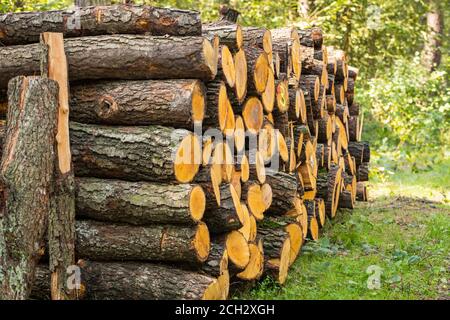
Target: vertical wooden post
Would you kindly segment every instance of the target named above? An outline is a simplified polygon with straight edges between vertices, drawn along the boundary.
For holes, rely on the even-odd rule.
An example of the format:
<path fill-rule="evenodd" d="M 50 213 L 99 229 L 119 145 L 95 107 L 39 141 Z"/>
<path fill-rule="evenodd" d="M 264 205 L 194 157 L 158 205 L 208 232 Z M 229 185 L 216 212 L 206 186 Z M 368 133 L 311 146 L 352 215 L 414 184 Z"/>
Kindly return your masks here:
<path fill-rule="evenodd" d="M 0 183 L 2 191 L 1 195 L 4 201 L 3 216 L 0 227 L 0 299 L 25 299 L 29 296 L 34 280 L 36 265 L 43 252 L 43 242 L 47 227 L 48 216 L 51 209 L 51 192 L 53 180 L 54 164 L 54 150 L 56 131 L 56 114 L 58 102 L 58 86 L 55 81 L 38 77 L 25 77 L 21 76 L 12 79 L 8 86 L 8 106 L 7 126 L 0 171 Z"/>
<path fill-rule="evenodd" d="M 51 277 L 51 296 L 53 300 L 62 300 L 75 298 L 77 294 L 76 288 L 67 288 L 68 268 L 75 264 L 75 202 L 74 179 L 72 167 L 69 133 L 69 105 L 68 72 L 66 56 L 64 50 L 63 33 L 42 33 L 41 42 L 44 47 L 41 64 L 42 74 L 56 81 L 59 85 L 56 144 L 55 148 L 56 154 L 55 160 L 54 193 L 52 199 L 52 208 L 49 218 L 48 236 Z"/>

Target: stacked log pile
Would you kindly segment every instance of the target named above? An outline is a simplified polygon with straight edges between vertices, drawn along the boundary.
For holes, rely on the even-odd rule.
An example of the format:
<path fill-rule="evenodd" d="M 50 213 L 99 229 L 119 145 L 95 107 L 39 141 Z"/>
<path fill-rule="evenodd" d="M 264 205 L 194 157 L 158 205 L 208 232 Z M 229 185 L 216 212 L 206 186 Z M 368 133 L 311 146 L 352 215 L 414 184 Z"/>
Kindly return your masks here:
<path fill-rule="evenodd" d="M 42 32 L 57 32 L 64 35 L 63 54 L 66 58 L 70 91 L 67 98 L 70 115 L 70 150 L 74 176 L 76 222 L 72 221 L 75 237 L 75 253 L 82 276 L 82 288 L 77 294 L 88 299 L 227 299 L 230 283 L 254 282 L 266 274 L 283 284 L 306 239 L 317 240 L 326 220 L 335 218 L 338 208 L 353 208 L 356 200 L 367 201 L 367 192 L 363 182 L 368 180 L 369 144 L 361 141 L 362 113 L 353 98 L 358 69 L 348 66 L 348 58 L 343 51 L 324 45 L 322 31 L 318 28 L 303 30 L 292 28 L 270 29 L 240 26 L 237 22 L 238 12 L 224 9 L 219 21 L 202 25 L 197 12 L 128 5 L 80 8 L 78 29 L 69 28 L 66 23 L 72 13 L 63 11 L 11 14 L 0 18 L 0 40 L 5 46 L 0 49 L 0 101 L 11 78 L 39 73 L 53 48 L 46 42 L 37 43 Z M 32 297 L 49 299 L 53 280 L 44 256 L 38 267 Z M 8 91 L 9 104 L 3 103 L 3 114 L 14 106 Z M 50 16 L 55 22 L 48 26 L 42 16 Z M 27 22 L 38 20 L 27 33 Z M 107 19 L 129 14 L 131 19 Z M 96 23 L 91 23 L 93 12 L 97 17 Z"/>

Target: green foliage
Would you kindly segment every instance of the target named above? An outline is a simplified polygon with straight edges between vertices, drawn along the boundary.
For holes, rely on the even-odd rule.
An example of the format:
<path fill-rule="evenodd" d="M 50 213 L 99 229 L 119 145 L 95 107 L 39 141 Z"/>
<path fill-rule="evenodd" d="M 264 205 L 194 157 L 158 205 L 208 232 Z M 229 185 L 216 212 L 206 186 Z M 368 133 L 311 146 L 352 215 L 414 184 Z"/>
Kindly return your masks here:
<path fill-rule="evenodd" d="M 390 169 L 406 168 L 414 170 L 428 169 L 434 164 L 443 160 L 447 148 L 450 144 L 450 137 L 448 133 L 450 129 L 450 90 L 448 86 L 448 72 L 444 69 L 430 73 L 419 64 L 419 56 L 412 61 L 398 60 L 389 71 L 367 81 L 363 88 L 358 88 L 357 99 L 362 105 L 366 112 L 365 128 L 367 134 L 364 135 L 376 150 L 375 158 L 387 164 Z"/>
<path fill-rule="evenodd" d="M 0 13 L 16 12 L 33 11 L 45 11 L 49 10 L 60 9 L 68 7 L 74 1 L 68 0 L 5 0 L 0 2 Z"/>

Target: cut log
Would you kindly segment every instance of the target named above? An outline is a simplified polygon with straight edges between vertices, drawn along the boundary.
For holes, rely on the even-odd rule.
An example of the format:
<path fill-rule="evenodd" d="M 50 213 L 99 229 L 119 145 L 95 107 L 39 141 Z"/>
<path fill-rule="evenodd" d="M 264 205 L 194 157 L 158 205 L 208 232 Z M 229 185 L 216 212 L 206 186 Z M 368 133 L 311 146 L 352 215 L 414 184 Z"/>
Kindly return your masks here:
<path fill-rule="evenodd" d="M 339 208 L 355 209 L 354 208 L 354 201 L 353 201 L 351 192 L 347 190 L 343 190 L 340 195 L 339 202 Z"/>
<path fill-rule="evenodd" d="M 98 262 L 81 260 L 81 277 L 86 289 L 86 299 L 97 300 L 167 300 L 171 299 L 196 300 L 202 299 L 207 300 L 216 300 L 223 299 L 222 286 L 219 285 L 219 279 L 200 273 L 179 269 L 175 267 L 141 262 Z M 45 290 L 48 273 L 44 268 L 40 267 L 33 294 L 36 297 L 45 297 Z"/>
<path fill-rule="evenodd" d="M 195 124 L 200 125 L 205 115 L 206 101 L 206 91 L 204 86 L 199 80 L 145 80 L 143 81 L 105 81 L 93 83 L 75 85 L 71 87 L 70 107 L 71 111 L 70 116 L 72 120 L 83 123 L 122 125 L 147 125 L 156 124 L 193 130 Z M 217 104 L 210 106 L 217 108 Z"/>
<path fill-rule="evenodd" d="M 108 180 L 93 178 L 76 178 L 76 208 L 78 217 L 110 222 L 120 222 L 137 225 L 156 223 L 169 224 L 196 224 L 202 219 L 205 209 L 205 193 L 199 185 L 191 184 L 168 184 L 144 182 L 132 182 L 117 180 Z"/>
<path fill-rule="evenodd" d="M 249 243 L 250 259 L 248 264 L 245 269 L 236 275 L 238 279 L 245 280 L 258 280 L 262 276 L 264 267 L 264 254 L 263 250 L 262 239 L 254 243 L 253 242 Z"/>
<path fill-rule="evenodd" d="M 357 174 L 357 181 L 369 181 L 369 164 L 368 162 L 364 162 L 358 167 Z"/>
<path fill-rule="evenodd" d="M 75 173 L 79 176 L 88 176 L 102 178 L 115 178 L 133 181 L 137 180 L 158 181 L 172 181 L 176 180 L 184 183 L 192 181 L 199 168 L 201 161 L 201 147 L 197 137 L 184 129 L 175 129 L 159 126 L 137 127 L 111 127 L 96 125 L 88 125 L 71 122 L 70 128 L 71 132 L 71 143 Z"/>
<path fill-rule="evenodd" d="M 350 116 L 348 121 L 349 135 L 349 141 L 358 141 L 359 139 L 359 133 L 360 129 L 359 122 L 359 116 Z"/>
<path fill-rule="evenodd" d="M 310 97 L 312 98 L 311 101 L 316 101 L 319 99 L 320 85 L 320 80 L 318 76 L 316 75 L 306 75 L 302 76 L 299 82 L 299 86 L 304 92 L 306 91 L 308 92 Z"/>
<path fill-rule="evenodd" d="M 76 230 L 77 234 L 76 249 L 78 257 L 96 260 L 145 260 L 193 263 L 204 262 L 208 257 L 210 246 L 210 241 L 208 229 L 206 225 L 202 223 L 192 226 L 158 225 L 150 225 L 145 227 L 115 224 L 110 224 L 102 222 L 85 220 L 76 222 Z"/>
<path fill-rule="evenodd" d="M 271 205 L 268 210 L 270 214 L 282 215 L 294 207 L 294 200 L 297 196 L 297 182 L 296 178 L 292 175 L 283 172 L 273 171 L 275 170 L 266 171 L 266 182 L 271 186 L 272 192 L 272 201 Z"/>
<path fill-rule="evenodd" d="M 281 228 L 258 227 L 258 234 L 262 237 L 264 253 L 265 265 L 264 272 L 272 276 L 278 283 L 283 284 L 287 277 L 290 260 L 290 254 L 291 248 L 289 234 L 288 232 Z"/>
<path fill-rule="evenodd" d="M 288 27 L 286 28 L 280 28 L 271 30 L 273 51 L 277 53 L 280 59 L 280 72 L 285 74 L 288 76 L 292 74 L 294 78 L 298 81 L 300 79 L 301 71 L 301 57 L 299 37 L 297 32 L 295 28 Z"/>
<path fill-rule="evenodd" d="M 369 162 L 370 160 L 370 151 L 368 143 L 360 142 L 356 142 L 350 141 L 348 145 L 348 151 L 350 152 L 351 156 L 355 157 L 355 163 L 358 168 L 360 166 L 362 162 Z"/>
<path fill-rule="evenodd" d="M 299 35 L 301 45 L 312 47 L 316 49 L 320 49 L 322 47 L 323 41 L 323 34 L 321 29 L 319 28 L 313 27 L 315 28 L 301 30 L 297 30 Z"/>
<path fill-rule="evenodd" d="M 163 37 L 136 35 L 106 35 L 100 36 L 66 39 L 64 43 L 69 69 L 70 80 L 105 79 L 179 79 L 195 77 L 206 81 L 214 79 L 217 72 L 218 48 L 214 48 L 208 40 L 202 37 Z M 40 58 L 41 46 L 37 44 L 6 47 L 0 47 L 0 69 L 4 72 L 0 73 L 0 90 L 5 90 L 8 80 L 18 75 L 32 75 L 40 71 Z"/>
<path fill-rule="evenodd" d="M 272 45 L 272 35 L 270 30 L 264 28 L 254 27 L 242 27 L 243 31 L 244 45 L 247 47 L 255 46 L 263 49 L 266 54 L 271 54 L 273 50 Z"/>
<path fill-rule="evenodd" d="M 325 205 L 324 200 L 320 198 L 316 198 L 315 200 L 314 198 L 315 203 L 316 217 L 319 224 L 319 227 L 324 227 L 326 218 Z"/>
<path fill-rule="evenodd" d="M 0 42 L 4 45 L 13 45 L 39 42 L 39 35 L 44 32 L 56 32 L 63 33 L 64 38 L 110 34 L 139 34 L 185 36 L 196 36 L 201 35 L 201 22 L 199 12 L 146 6 L 128 5 L 77 7 L 67 10 L 58 10 L 39 12 L 25 12 L 11 13 L 0 15 Z"/>
<path fill-rule="evenodd" d="M 58 82 L 49 79 L 37 77 L 16 77 L 9 84 L 8 92 L 10 108 L 8 114 L 6 133 L 0 169 L 3 215 L 0 226 L 0 276 L 2 280 L 0 286 L 0 299 L 26 299 L 30 293 L 34 278 L 36 265 L 40 257 L 51 209 L 55 162 L 54 152 L 57 126 L 58 94 Z"/>
<path fill-rule="evenodd" d="M 327 86 L 328 80 L 328 74 L 326 65 L 321 61 L 320 60 L 312 59 L 313 60 L 308 60 L 302 61 L 302 74 L 309 75 L 315 75 L 319 77 L 320 83 L 321 85 L 326 86 Z"/>
<path fill-rule="evenodd" d="M 356 195 L 356 199 L 359 201 L 368 201 L 367 189 L 365 184 L 363 183 L 365 182 L 358 182 L 357 185 Z"/>
<path fill-rule="evenodd" d="M 225 242 L 229 259 L 233 267 L 242 270 L 244 270 L 250 261 L 250 251 L 248 243 L 244 236 L 238 231 L 231 231 L 225 238 Z"/>
<path fill-rule="evenodd" d="M 250 97 L 245 103 L 242 112 L 242 117 L 244 121 L 246 127 L 248 131 L 252 134 L 257 134 L 262 127 L 264 119 L 263 108 L 261 101 L 255 97 Z"/>
<path fill-rule="evenodd" d="M 55 164 L 55 182 L 52 200 L 52 209 L 49 216 L 48 238 L 49 256 L 49 266 L 51 273 L 51 295 L 53 300 L 75 299 L 79 293 L 66 287 L 68 276 L 67 271 L 75 262 L 75 197 L 74 176 L 71 159 L 69 131 L 69 95 L 67 62 L 64 50 L 64 43 L 62 33 L 42 33 L 41 42 L 48 54 L 42 57 L 41 67 L 43 75 L 53 80 L 57 81 L 59 88 L 56 144 L 55 149 L 56 153 Z"/>
<path fill-rule="evenodd" d="M 235 24 L 209 23 L 211 24 L 202 24 L 202 34 L 206 37 L 211 40 L 216 36 L 220 39 L 220 44 L 227 46 L 232 52 L 237 52 L 243 45 L 243 33 L 242 29 L 239 25 Z"/>

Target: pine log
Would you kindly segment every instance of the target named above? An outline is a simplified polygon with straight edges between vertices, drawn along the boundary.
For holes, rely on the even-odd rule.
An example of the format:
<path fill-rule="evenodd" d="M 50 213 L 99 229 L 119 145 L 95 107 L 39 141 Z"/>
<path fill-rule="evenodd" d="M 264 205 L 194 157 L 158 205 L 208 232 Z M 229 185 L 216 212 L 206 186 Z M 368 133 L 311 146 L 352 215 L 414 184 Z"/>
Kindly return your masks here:
<path fill-rule="evenodd" d="M 272 35 L 270 30 L 264 28 L 247 26 L 242 28 L 243 34 L 244 43 L 245 47 L 255 46 L 259 48 L 264 50 L 264 52 L 271 56 L 273 50 L 272 43 Z"/>
<path fill-rule="evenodd" d="M 356 142 L 350 141 L 348 146 L 348 150 L 352 157 L 353 156 L 355 159 L 355 163 L 357 167 L 360 166 L 363 161 L 364 152 L 364 148 L 365 146 L 363 142 Z"/>
<path fill-rule="evenodd" d="M 318 76 L 316 75 L 303 75 L 300 80 L 298 85 L 305 93 L 305 91 L 309 93 L 309 96 L 312 103 L 312 101 L 316 101 L 319 99 L 320 85 L 320 80 Z"/>
<path fill-rule="evenodd" d="M 112 127 L 97 125 L 88 125 L 71 122 L 70 126 L 71 134 L 71 143 L 75 175 L 103 178 L 115 178 L 134 181 L 138 180 L 155 181 L 169 181 L 190 182 L 198 171 L 201 160 L 200 144 L 197 137 L 183 129 L 175 129 L 159 126 L 135 127 Z"/>
<path fill-rule="evenodd" d="M 359 132 L 360 128 L 359 123 L 359 116 L 350 116 L 348 121 L 349 135 L 349 141 L 358 141 L 359 137 Z"/>
<path fill-rule="evenodd" d="M 93 79 L 180 79 L 193 77 L 207 81 L 215 78 L 217 71 L 218 48 L 214 48 L 208 40 L 202 37 L 179 37 L 132 35 L 105 35 L 101 36 L 85 37 L 68 39 L 64 41 L 71 81 Z M 0 69 L 4 72 L 0 73 L 0 90 L 5 90 L 8 80 L 18 75 L 32 75 L 40 71 L 40 59 L 41 45 L 36 44 L 0 47 Z"/>
<path fill-rule="evenodd" d="M 353 104 L 349 105 L 349 115 L 352 116 L 359 116 L 360 114 L 361 110 L 359 109 L 361 109 L 359 104 L 354 102 Z"/>
<path fill-rule="evenodd" d="M 275 170 L 266 171 L 266 182 L 271 186 L 272 190 L 272 201 L 271 205 L 268 209 L 268 213 L 278 215 L 284 214 L 294 207 L 294 200 L 297 196 L 297 183 L 296 179 L 293 175 L 282 172 L 274 171 Z"/>
<path fill-rule="evenodd" d="M 77 236 L 76 247 L 77 257 L 97 260 L 144 260 L 178 262 L 193 263 L 204 262 L 208 257 L 210 246 L 210 242 L 208 229 L 204 223 L 193 226 L 159 225 L 139 226 L 133 226 L 122 224 L 112 224 L 101 222 L 86 220 L 76 221 L 76 230 Z"/>
<path fill-rule="evenodd" d="M 262 237 L 263 243 L 265 265 L 264 272 L 272 276 L 279 283 L 283 285 L 287 277 L 290 259 L 290 252 L 291 248 L 290 242 L 289 233 L 282 228 L 258 227 L 258 234 Z"/>
<path fill-rule="evenodd" d="M 324 227 L 326 218 L 326 212 L 324 200 L 320 198 L 316 198 L 315 200 L 314 198 L 315 204 L 315 208 L 316 212 L 315 214 L 319 223 L 319 227 Z"/>
<path fill-rule="evenodd" d="M 53 300 L 75 299 L 78 293 L 67 287 L 68 274 L 67 270 L 75 263 L 75 198 L 74 175 L 72 166 L 69 133 L 69 95 L 67 62 L 64 48 L 63 33 L 42 33 L 41 43 L 48 54 L 42 57 L 41 68 L 43 75 L 58 82 L 59 88 L 58 99 L 59 103 L 57 121 L 57 136 L 55 148 L 55 181 L 52 200 L 52 209 L 49 216 L 48 236 L 49 258 L 49 266 L 51 273 L 51 295 Z"/>
<path fill-rule="evenodd" d="M 215 23 L 203 24 L 202 27 L 202 35 L 211 40 L 216 36 L 220 39 L 220 44 L 227 46 L 232 52 L 238 51 L 243 45 L 243 33 L 242 29 L 239 25 L 235 24 L 223 23 Z"/>
<path fill-rule="evenodd" d="M 358 167 L 357 174 L 357 181 L 369 181 L 369 164 L 368 162 L 364 162 Z"/>
<path fill-rule="evenodd" d="M 71 86 L 70 109 L 70 120 L 85 123 L 119 125 L 149 125 L 156 124 L 193 130 L 195 124 L 200 125 L 205 115 L 206 103 L 206 93 L 204 85 L 199 80 L 145 80 L 141 81 L 106 81 L 84 84 L 79 84 Z"/>
<path fill-rule="evenodd" d="M 248 281 L 253 280 L 258 280 L 262 276 L 264 268 L 264 256 L 262 240 L 260 238 L 259 241 L 249 243 L 250 256 L 250 260 L 248 264 L 243 271 L 236 274 L 236 277 L 239 279 Z"/>
<path fill-rule="evenodd" d="M 51 198 L 55 160 L 54 153 L 57 126 L 58 88 L 57 82 L 46 78 L 21 76 L 11 80 L 8 89 L 9 103 L 11 107 L 8 112 L 7 126 L 0 170 L 0 181 L 2 192 L 3 217 L 0 222 L 0 276 L 2 280 L 0 286 L 0 299 L 26 299 L 30 293 L 34 277 L 36 265 L 40 257 L 51 209 Z"/>
<path fill-rule="evenodd" d="M 363 183 L 365 182 L 357 182 L 356 199 L 359 201 L 368 201 L 367 189 L 365 184 Z"/>
<path fill-rule="evenodd" d="M 4 45 L 13 45 L 39 42 L 39 35 L 44 32 L 56 32 L 63 33 L 64 38 L 110 34 L 137 34 L 185 36 L 196 36 L 201 35 L 201 22 L 199 12 L 146 6 L 130 5 L 124 5 L 81 7 L 76 7 L 69 10 L 56 10 L 40 12 L 31 12 L 9 13 L 0 15 L 0 42 Z"/>
<path fill-rule="evenodd" d="M 354 208 L 354 201 L 353 201 L 351 192 L 347 190 L 343 190 L 340 195 L 339 202 L 339 208 L 355 209 Z"/>
<path fill-rule="evenodd" d="M 320 49 L 322 46 L 323 41 L 323 37 L 322 30 L 319 28 L 313 27 L 315 28 L 301 30 L 297 30 L 299 35 L 301 45 L 307 46 L 309 47 L 313 47 L 316 49 Z"/>
<path fill-rule="evenodd" d="M 223 299 L 223 294 L 218 279 L 204 274 L 156 264 L 140 262 L 99 262 L 80 260 L 81 270 L 81 278 L 86 290 L 85 298 L 89 300 L 165 300 L 171 299 L 176 300 Z M 48 272 L 44 267 L 40 267 L 32 295 L 33 297 L 42 298 L 48 297 L 47 279 L 49 279 Z"/>
<path fill-rule="evenodd" d="M 167 224 L 196 224 L 202 219 L 205 208 L 205 193 L 199 185 L 191 184 L 170 184 L 143 182 L 132 182 L 117 180 L 108 180 L 93 178 L 76 178 L 76 208 L 78 217 L 110 222 L 121 222 L 136 225 L 156 223 Z"/>
<path fill-rule="evenodd" d="M 271 29 L 273 51 L 277 53 L 280 60 L 280 72 L 285 73 L 288 77 L 292 74 L 295 79 L 298 80 L 300 79 L 301 71 L 301 55 L 299 37 L 296 29 L 291 27 L 285 28 Z"/>

